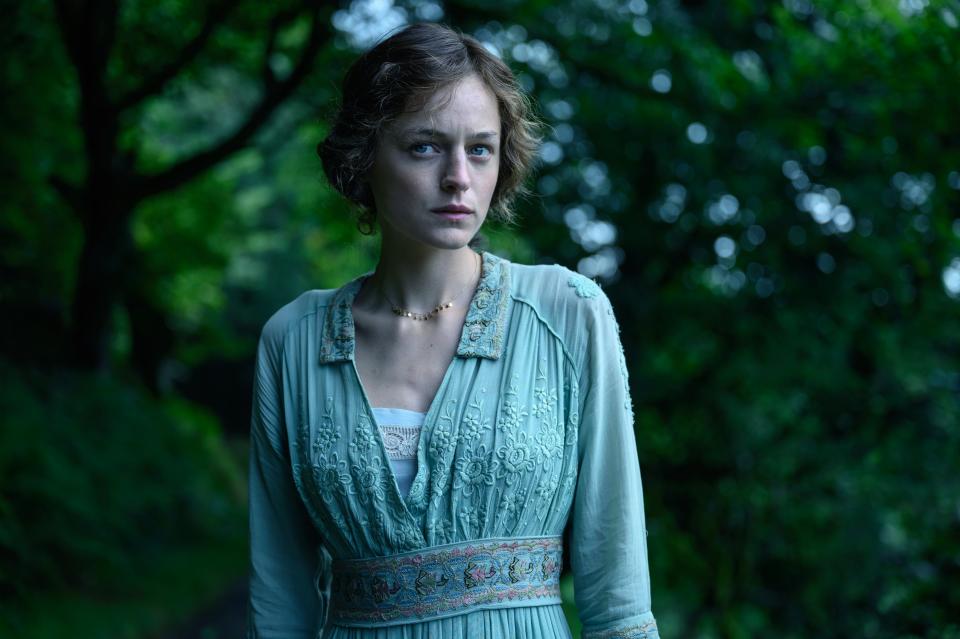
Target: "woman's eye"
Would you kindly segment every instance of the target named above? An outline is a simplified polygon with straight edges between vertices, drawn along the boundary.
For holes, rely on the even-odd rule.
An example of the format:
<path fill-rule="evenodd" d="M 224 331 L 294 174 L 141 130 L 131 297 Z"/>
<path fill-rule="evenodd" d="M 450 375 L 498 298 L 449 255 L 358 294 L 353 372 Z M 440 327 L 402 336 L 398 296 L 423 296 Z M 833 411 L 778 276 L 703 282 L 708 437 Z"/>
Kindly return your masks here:
<path fill-rule="evenodd" d="M 411 145 L 410 149 L 414 154 L 424 155 L 429 154 L 435 150 L 434 145 L 427 143 L 416 143 Z"/>
<path fill-rule="evenodd" d="M 482 157 L 486 157 L 492 155 L 492 150 L 489 146 L 485 145 L 477 145 L 471 148 L 471 153 L 476 156 Z"/>

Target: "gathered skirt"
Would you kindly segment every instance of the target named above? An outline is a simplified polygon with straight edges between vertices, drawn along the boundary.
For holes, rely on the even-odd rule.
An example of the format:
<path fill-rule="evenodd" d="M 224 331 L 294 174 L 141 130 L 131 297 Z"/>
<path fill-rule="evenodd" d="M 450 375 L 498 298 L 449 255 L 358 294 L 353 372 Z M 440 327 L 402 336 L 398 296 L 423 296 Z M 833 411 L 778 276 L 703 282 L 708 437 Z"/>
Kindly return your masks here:
<path fill-rule="evenodd" d="M 321 635 L 322 639 L 455 639 L 498 638 L 529 639 L 571 639 L 572 637 L 562 606 L 558 604 L 507 608 L 481 609 L 450 617 L 421 622 L 377 628 L 346 627 L 328 624 Z"/>

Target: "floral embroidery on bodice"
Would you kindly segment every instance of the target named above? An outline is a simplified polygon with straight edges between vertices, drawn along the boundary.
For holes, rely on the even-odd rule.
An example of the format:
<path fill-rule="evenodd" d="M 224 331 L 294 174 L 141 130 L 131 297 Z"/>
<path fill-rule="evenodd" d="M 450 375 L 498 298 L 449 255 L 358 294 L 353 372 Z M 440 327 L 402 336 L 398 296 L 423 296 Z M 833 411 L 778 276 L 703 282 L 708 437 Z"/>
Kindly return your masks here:
<path fill-rule="evenodd" d="M 511 303 L 509 262 L 484 252 L 480 281 L 467 313 L 458 349 L 417 432 L 410 424 L 379 424 L 376 415 L 385 409 L 370 407 L 353 364 L 355 334 L 350 305 L 366 274 L 339 288 L 325 312 L 318 382 L 307 382 L 316 388 L 349 388 L 337 402 L 330 396 L 319 414 L 302 419 L 301 450 L 310 452 L 307 474 L 301 470 L 297 479 L 316 519 L 336 527 L 328 536 L 343 543 L 332 548 L 335 556 L 358 556 L 384 546 L 394 553 L 466 539 L 562 533 L 576 475 L 577 375 L 569 354 L 553 332 L 542 329 L 526 347 L 536 357 L 519 359 L 501 357 L 510 313 L 531 314 L 527 304 Z M 310 415 L 318 408 L 308 404 L 300 408 Z M 543 323 L 538 317 L 530 315 L 535 327 Z M 372 519 L 370 509 L 383 517 Z"/>

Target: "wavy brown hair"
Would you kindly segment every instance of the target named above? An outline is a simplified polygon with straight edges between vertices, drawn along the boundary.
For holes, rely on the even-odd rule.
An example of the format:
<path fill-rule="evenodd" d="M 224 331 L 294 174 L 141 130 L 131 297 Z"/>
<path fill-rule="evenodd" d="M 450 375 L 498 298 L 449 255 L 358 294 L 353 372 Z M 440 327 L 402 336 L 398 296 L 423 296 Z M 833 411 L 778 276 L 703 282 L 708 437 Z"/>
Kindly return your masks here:
<path fill-rule="evenodd" d="M 446 26 L 432 23 L 417 23 L 406 27 L 362 54 L 350 67 L 343 82 L 341 102 L 328 135 L 316 148 L 330 185 L 362 209 L 357 228 L 364 234 L 373 234 L 376 215 L 375 203 L 365 179 L 373 164 L 380 130 L 403 113 L 420 108 L 435 91 L 476 73 L 496 96 L 502 128 L 501 152 L 498 179 L 491 202 L 490 217 L 507 225 L 515 223 L 514 200 L 527 192 L 524 182 L 531 169 L 540 139 L 541 124 L 533 112 L 531 103 L 508 66 L 474 38 Z"/>

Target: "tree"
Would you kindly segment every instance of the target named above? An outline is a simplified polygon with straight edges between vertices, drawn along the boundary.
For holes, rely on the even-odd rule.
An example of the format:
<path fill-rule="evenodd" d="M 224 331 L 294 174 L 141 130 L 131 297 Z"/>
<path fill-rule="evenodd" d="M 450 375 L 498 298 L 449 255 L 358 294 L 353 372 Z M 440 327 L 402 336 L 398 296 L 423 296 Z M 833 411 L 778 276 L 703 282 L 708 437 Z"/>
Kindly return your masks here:
<path fill-rule="evenodd" d="M 112 306 L 121 300 L 128 304 L 135 338 L 133 349 L 145 381 L 150 385 L 160 353 L 149 352 L 165 342 L 156 333 L 164 327 L 163 311 L 144 299 L 142 282 L 138 279 L 136 250 L 130 236 L 130 219 L 137 206 L 147 199 L 182 186 L 246 146 L 283 103 L 304 83 L 321 48 L 331 40 L 330 8 L 317 1 L 280 5 L 268 16 L 265 9 L 247 10 L 239 27 L 228 20 L 241 3 L 225 0 L 207 6 L 202 16 L 191 13 L 182 16 L 193 28 L 191 37 L 174 45 L 169 27 L 148 45 L 151 57 L 135 50 L 150 33 L 150 12 L 132 2 L 125 8 L 138 14 L 130 20 L 141 25 L 134 44 L 130 33 L 121 33 L 123 4 L 113 0 L 82 2 L 56 0 L 56 17 L 63 44 L 76 73 L 79 92 L 79 123 L 83 133 L 84 171 L 79 182 L 55 173 L 49 179 L 78 218 L 84 234 L 72 304 L 73 361 L 81 367 L 99 369 L 105 366 Z M 219 34 L 222 42 L 215 46 L 220 57 L 235 53 L 239 61 L 250 57 L 236 48 L 249 46 L 247 42 L 222 44 L 235 31 L 249 29 L 262 19 L 267 26 L 259 68 L 261 83 L 259 99 L 228 134 L 193 153 L 147 172 L 138 165 L 138 150 L 126 128 L 136 126 L 136 111 L 185 73 L 197 74 L 197 67 L 211 62 L 204 55 Z M 310 25 L 289 72 L 277 74 L 274 62 L 282 32 L 305 22 Z M 118 50 L 129 58 L 119 62 L 112 59 Z M 122 65 L 125 74 L 117 78 L 116 68 Z M 167 6 L 152 10 L 161 16 Z M 157 55 L 174 48 L 174 55 Z"/>

